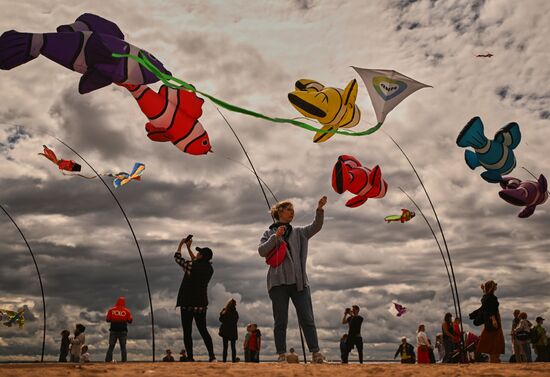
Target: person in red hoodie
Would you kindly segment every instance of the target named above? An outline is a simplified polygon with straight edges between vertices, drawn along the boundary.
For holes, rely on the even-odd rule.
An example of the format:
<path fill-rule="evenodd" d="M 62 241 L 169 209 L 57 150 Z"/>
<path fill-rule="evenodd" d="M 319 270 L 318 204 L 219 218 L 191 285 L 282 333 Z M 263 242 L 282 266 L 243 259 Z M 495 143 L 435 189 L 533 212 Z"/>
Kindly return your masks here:
<path fill-rule="evenodd" d="M 128 323 L 132 323 L 133 320 L 131 312 L 126 306 L 125 297 L 119 297 L 115 306 L 108 310 L 106 318 L 106 322 L 111 323 L 109 341 L 109 346 L 105 360 L 107 362 L 111 362 L 113 358 L 113 351 L 118 339 L 120 345 L 122 362 L 127 362 L 127 357 L 126 344 L 128 331 L 127 326 Z"/>

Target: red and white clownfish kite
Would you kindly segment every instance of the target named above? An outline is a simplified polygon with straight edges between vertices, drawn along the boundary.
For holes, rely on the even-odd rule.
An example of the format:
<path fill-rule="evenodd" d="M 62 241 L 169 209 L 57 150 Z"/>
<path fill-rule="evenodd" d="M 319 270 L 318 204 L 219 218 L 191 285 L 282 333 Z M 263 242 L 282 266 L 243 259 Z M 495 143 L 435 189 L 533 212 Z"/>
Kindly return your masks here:
<path fill-rule="evenodd" d="M 84 178 L 90 179 L 95 178 L 95 176 L 91 177 L 86 176 L 79 174 L 67 174 L 63 171 L 72 172 L 81 172 L 81 165 L 72 160 L 57 159 L 57 157 L 55 153 L 45 145 L 43 145 L 44 150 L 43 153 L 39 153 L 39 155 L 42 155 L 52 162 L 57 165 L 64 175 L 77 175 Z"/>
<path fill-rule="evenodd" d="M 377 165 L 371 169 L 361 165 L 361 164 L 355 157 L 347 155 L 340 155 L 333 169 L 332 180 L 332 186 L 335 191 L 340 194 L 347 191 L 357 195 L 346 202 L 346 207 L 357 207 L 365 203 L 368 198 L 381 198 L 385 196 L 388 188 L 387 182 L 382 179 L 382 173 L 380 167 Z"/>
<path fill-rule="evenodd" d="M 212 151 L 208 135 L 202 125 L 198 120 L 202 114 L 203 99 L 196 96 L 195 93 L 184 90 L 178 90 L 162 85 L 158 93 L 155 92 L 146 85 L 119 84 L 127 89 L 137 101 L 142 111 L 150 121 L 145 126 L 149 138 L 154 141 L 161 142 L 171 141 L 181 151 L 194 155 L 203 155 Z"/>

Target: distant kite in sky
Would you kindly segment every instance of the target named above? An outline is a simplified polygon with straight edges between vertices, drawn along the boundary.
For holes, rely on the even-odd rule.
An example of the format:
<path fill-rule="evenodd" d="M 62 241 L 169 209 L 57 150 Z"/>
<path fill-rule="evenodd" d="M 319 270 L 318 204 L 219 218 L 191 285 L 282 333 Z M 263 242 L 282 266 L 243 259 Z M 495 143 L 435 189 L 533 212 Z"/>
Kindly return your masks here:
<path fill-rule="evenodd" d="M 411 94 L 420 89 L 431 86 L 419 82 L 400 73 L 393 70 L 371 69 L 352 67 L 358 72 L 365 84 L 375 111 L 378 123 L 373 129 L 379 129 L 389 112 L 393 110 L 398 104 Z"/>
<path fill-rule="evenodd" d="M 307 79 L 300 79 L 295 84 L 295 91 L 288 94 L 288 98 L 292 105 L 303 115 L 308 118 L 314 119 L 323 125 L 322 130 L 337 130 L 341 127 L 346 128 L 354 127 L 359 123 L 361 115 L 359 108 L 355 103 L 357 97 L 358 87 L 356 79 L 350 81 L 344 90 L 332 87 L 326 87 L 316 81 Z M 317 143 L 326 141 L 334 135 L 334 133 L 317 132 L 313 138 L 313 142 Z"/>
<path fill-rule="evenodd" d="M 473 170 L 480 166 L 484 167 L 486 171 L 481 173 L 481 177 L 489 183 L 499 183 L 502 179 L 502 175 L 508 174 L 516 167 L 516 161 L 513 150 L 518 146 L 521 140 L 521 135 L 519 125 L 514 122 L 508 124 L 495 133 L 494 140 L 489 140 L 484 134 L 484 130 L 483 123 L 480 118 L 476 116 L 469 121 L 457 137 L 456 144 L 461 147 L 472 147 L 475 151 L 465 150 L 465 159 L 468 166 Z"/>
<path fill-rule="evenodd" d="M 107 175 L 115 178 L 113 182 L 114 188 L 118 188 L 124 185 L 132 180 L 140 181 L 143 173 L 145 169 L 145 165 L 141 163 L 136 162 L 131 172 L 129 173 L 124 172 L 120 172 L 115 174 L 107 174 Z"/>
<path fill-rule="evenodd" d="M 73 24 L 59 26 L 55 33 L 23 33 L 12 30 L 3 33 L 0 37 L 0 69 L 8 70 L 28 62 L 41 55 L 67 68 L 82 74 L 79 85 L 79 93 L 84 94 L 106 86 L 114 82 L 119 83 L 137 84 L 152 83 L 158 81 L 156 76 L 131 59 L 125 58 L 120 59 L 112 57 L 112 53 L 125 54 L 129 53 L 145 57 L 161 72 L 169 74 L 162 64 L 150 53 L 124 41 L 124 35 L 115 23 L 93 14 L 85 13 L 78 17 Z"/>
<path fill-rule="evenodd" d="M 400 304 L 394 302 L 391 304 L 393 304 L 390 310 L 393 313 L 398 317 L 400 317 L 407 312 L 407 308 L 403 306 Z"/>
<path fill-rule="evenodd" d="M 499 193 L 499 196 L 508 203 L 518 206 L 526 206 L 517 216 L 521 218 L 526 218 L 531 216 L 534 212 L 537 205 L 540 205 L 546 202 L 548 198 L 548 188 L 547 181 L 544 175 L 541 174 L 536 182 L 534 181 L 522 181 L 513 177 L 504 177 L 500 182 L 502 189 Z"/>
<path fill-rule="evenodd" d="M 400 215 L 390 215 L 385 217 L 384 220 L 389 223 L 392 222 L 399 222 L 403 223 L 409 221 L 413 218 L 415 217 L 415 212 L 411 211 L 407 209 L 402 209 L 402 214 Z"/>
<path fill-rule="evenodd" d="M 52 162 L 57 165 L 59 169 L 63 171 L 74 172 L 81 172 L 81 165 L 72 160 L 57 159 L 57 157 L 55 153 L 45 145 L 43 145 L 44 151 L 38 154 L 45 157 Z"/>
<path fill-rule="evenodd" d="M 333 169 L 332 178 L 332 186 L 335 192 L 341 194 L 347 191 L 357 195 L 346 202 L 346 207 L 357 207 L 363 204 L 370 198 L 381 198 L 385 196 L 388 188 L 387 182 L 382 179 L 382 173 L 380 168 L 377 164 L 372 170 L 362 165 L 355 157 L 346 155 L 340 155 Z"/>
<path fill-rule="evenodd" d="M 14 324 L 17 323 L 20 329 L 23 327 L 25 322 L 24 313 L 25 309 L 22 309 L 16 312 L 16 311 L 7 310 L 3 309 L 0 309 L 0 315 L 6 314 L 7 318 L 7 321 L 3 323 L 6 326 L 10 327 Z"/>
<path fill-rule="evenodd" d="M 171 141 L 181 151 L 194 155 L 203 155 L 212 151 L 208 134 L 198 120 L 202 114 L 203 99 L 196 96 L 194 92 L 175 89 L 162 85 L 158 94 L 145 85 L 131 85 L 123 84 L 136 100 L 142 111 L 150 121 L 145 126 L 149 138 L 154 141 L 161 142 Z"/>
<path fill-rule="evenodd" d="M 485 54 L 477 54 L 476 57 L 488 58 L 492 58 L 490 57 L 495 56 L 493 54 L 489 53 Z"/>

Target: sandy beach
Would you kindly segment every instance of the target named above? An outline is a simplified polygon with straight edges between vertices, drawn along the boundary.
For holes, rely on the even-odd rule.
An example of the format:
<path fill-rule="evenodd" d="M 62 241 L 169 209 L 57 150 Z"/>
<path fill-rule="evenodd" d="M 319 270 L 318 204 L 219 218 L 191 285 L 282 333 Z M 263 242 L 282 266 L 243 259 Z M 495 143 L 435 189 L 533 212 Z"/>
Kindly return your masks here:
<path fill-rule="evenodd" d="M 362 365 L 357 364 L 349 365 L 334 364 L 316 365 L 296 365 L 269 363 L 263 363 L 258 365 L 241 363 L 235 364 L 225 363 L 135 363 L 119 364 L 92 363 L 87 365 L 64 364 L 6 364 L 0 366 L 0 373 L 12 377 L 18 376 L 33 377 L 74 376 L 92 376 L 107 375 L 111 377 L 140 376 L 199 376 L 203 377 L 226 376 L 274 376 L 278 377 L 291 376 L 330 377 L 352 377 L 365 375 L 388 376 L 517 376 L 550 376 L 550 364 L 545 363 L 529 364 L 495 364 L 441 365 L 368 364 Z"/>

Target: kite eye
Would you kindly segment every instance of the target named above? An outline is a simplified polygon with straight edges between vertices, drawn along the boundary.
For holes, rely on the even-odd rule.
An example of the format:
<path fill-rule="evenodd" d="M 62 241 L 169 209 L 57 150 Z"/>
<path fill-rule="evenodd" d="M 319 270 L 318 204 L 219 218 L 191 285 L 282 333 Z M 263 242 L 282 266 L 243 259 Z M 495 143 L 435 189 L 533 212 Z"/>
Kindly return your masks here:
<path fill-rule="evenodd" d="M 208 144 L 208 140 L 203 140 L 202 143 L 203 146 L 207 146 Z"/>

